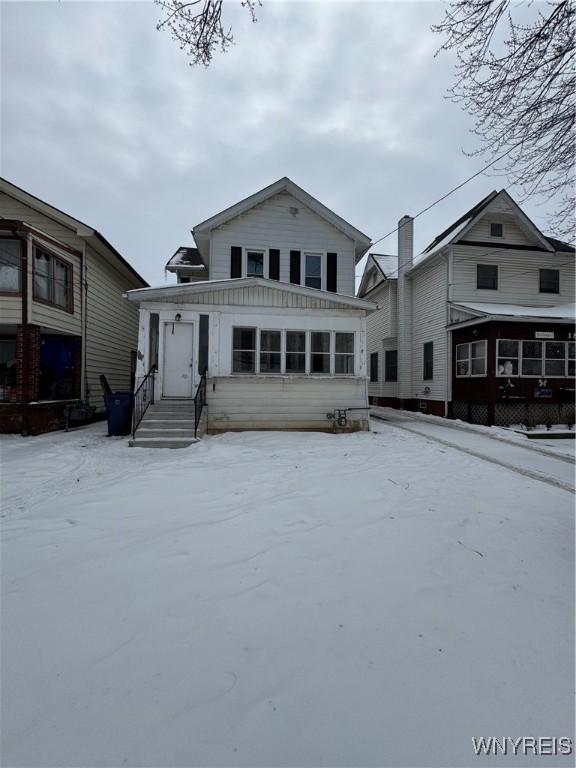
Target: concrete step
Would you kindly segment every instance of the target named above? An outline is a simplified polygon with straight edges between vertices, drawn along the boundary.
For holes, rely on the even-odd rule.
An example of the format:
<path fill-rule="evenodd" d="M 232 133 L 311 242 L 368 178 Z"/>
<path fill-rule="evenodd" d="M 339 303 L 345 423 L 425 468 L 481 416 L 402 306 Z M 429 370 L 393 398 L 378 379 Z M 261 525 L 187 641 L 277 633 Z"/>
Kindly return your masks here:
<path fill-rule="evenodd" d="M 169 401 L 165 400 L 156 401 L 148 407 L 152 408 L 168 410 L 172 410 L 189 409 L 194 407 L 194 400 Z"/>
<path fill-rule="evenodd" d="M 152 417 L 154 418 L 169 419 L 194 419 L 194 409 L 185 409 L 174 411 L 169 411 L 161 409 L 157 410 L 151 407 L 145 412 L 144 419 Z"/>
<path fill-rule="evenodd" d="M 132 447 L 157 448 L 171 448 L 171 449 L 187 447 L 199 441 L 192 438 L 152 437 L 143 438 L 137 436 L 129 441 L 129 446 Z"/>
<path fill-rule="evenodd" d="M 194 428 L 171 428 L 167 429 L 150 427 L 141 425 L 136 432 L 136 439 L 143 438 L 183 438 L 194 439 Z"/>
<path fill-rule="evenodd" d="M 167 419 L 162 417 L 154 418 L 145 418 L 140 423 L 139 428 L 162 429 L 170 430 L 173 429 L 194 429 L 194 419 L 183 418 L 181 419 Z"/>

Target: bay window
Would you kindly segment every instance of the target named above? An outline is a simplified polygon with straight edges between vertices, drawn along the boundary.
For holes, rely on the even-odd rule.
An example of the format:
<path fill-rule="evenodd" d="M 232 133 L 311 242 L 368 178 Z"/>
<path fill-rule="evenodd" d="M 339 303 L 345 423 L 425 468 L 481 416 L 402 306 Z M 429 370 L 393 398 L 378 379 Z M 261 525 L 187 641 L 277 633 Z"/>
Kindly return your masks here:
<path fill-rule="evenodd" d="M 68 311 L 72 311 L 71 307 L 72 297 L 72 268 L 70 264 L 37 246 L 34 250 L 34 298 Z"/>
<path fill-rule="evenodd" d="M 0 293 L 19 293 L 21 280 L 21 240 L 2 238 L 0 240 Z"/>

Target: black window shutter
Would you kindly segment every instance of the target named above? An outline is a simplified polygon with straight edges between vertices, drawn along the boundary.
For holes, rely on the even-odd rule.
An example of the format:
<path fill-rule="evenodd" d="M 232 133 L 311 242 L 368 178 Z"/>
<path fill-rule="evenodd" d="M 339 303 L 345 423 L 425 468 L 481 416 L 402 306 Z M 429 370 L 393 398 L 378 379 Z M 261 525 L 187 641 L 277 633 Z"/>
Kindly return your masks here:
<path fill-rule="evenodd" d="M 327 271 L 326 282 L 327 290 L 333 292 L 337 292 L 337 253 L 332 253 L 328 252 L 327 255 Z"/>
<path fill-rule="evenodd" d="M 230 274 L 230 278 L 240 278 L 242 275 L 242 248 L 239 246 L 231 246 Z"/>
<path fill-rule="evenodd" d="M 294 284 L 300 284 L 301 282 L 300 270 L 301 262 L 301 251 L 292 250 L 290 253 L 290 282 Z"/>
<path fill-rule="evenodd" d="M 280 249 L 269 249 L 269 267 L 268 271 L 269 279 L 280 280 Z"/>

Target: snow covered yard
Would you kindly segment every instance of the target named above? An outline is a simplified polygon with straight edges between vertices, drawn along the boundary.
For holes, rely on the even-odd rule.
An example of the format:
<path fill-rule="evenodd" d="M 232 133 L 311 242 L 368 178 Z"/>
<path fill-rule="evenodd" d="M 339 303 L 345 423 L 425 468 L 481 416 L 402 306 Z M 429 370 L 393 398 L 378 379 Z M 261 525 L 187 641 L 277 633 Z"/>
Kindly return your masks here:
<path fill-rule="evenodd" d="M 102 424 L 67 434 L 2 439 L 2 765 L 9 766 L 369 766 L 568 765 L 573 758 L 476 758 L 472 748 L 472 736 L 571 736 L 573 729 L 574 554 L 573 495 L 387 424 L 374 422 L 374 433 L 350 435 L 249 433 L 218 436 L 179 452 L 129 449 L 124 440 L 105 438 Z"/>

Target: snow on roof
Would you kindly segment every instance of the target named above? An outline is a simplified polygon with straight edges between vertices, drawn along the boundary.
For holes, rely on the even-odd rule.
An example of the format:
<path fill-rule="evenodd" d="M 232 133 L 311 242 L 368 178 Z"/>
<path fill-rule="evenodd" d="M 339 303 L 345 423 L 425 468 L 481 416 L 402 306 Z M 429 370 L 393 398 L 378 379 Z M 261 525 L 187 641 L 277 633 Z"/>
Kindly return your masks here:
<path fill-rule="evenodd" d="M 205 266 L 197 248 L 191 247 L 187 247 L 181 246 L 167 262 L 166 267 L 175 267 L 182 266 L 201 269 L 205 269 Z"/>
<path fill-rule="evenodd" d="M 562 319 L 575 319 L 576 315 L 576 304 L 565 304 L 552 307 L 539 307 L 507 304 L 491 303 L 467 303 L 459 302 L 456 304 L 460 307 L 484 314 L 494 316 L 530 317 L 539 318 Z"/>
<path fill-rule="evenodd" d="M 372 258 L 375 260 L 386 278 L 393 278 L 397 276 L 398 268 L 398 257 L 394 255 L 379 254 L 371 253 Z"/>

